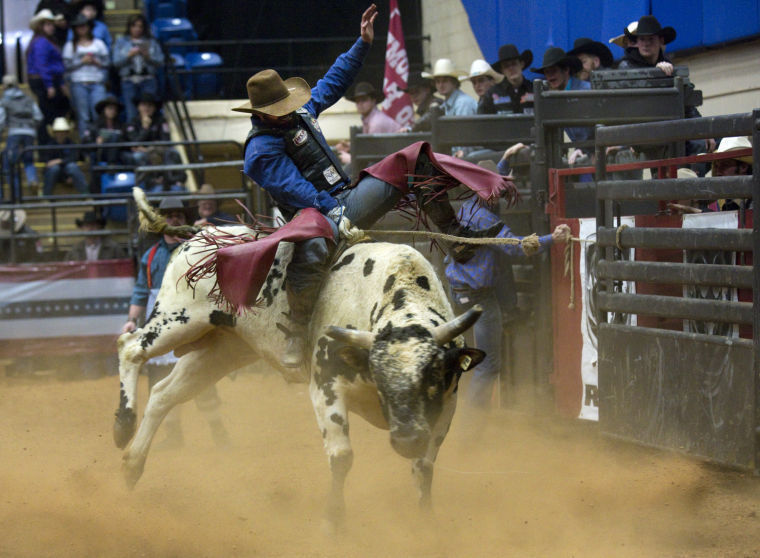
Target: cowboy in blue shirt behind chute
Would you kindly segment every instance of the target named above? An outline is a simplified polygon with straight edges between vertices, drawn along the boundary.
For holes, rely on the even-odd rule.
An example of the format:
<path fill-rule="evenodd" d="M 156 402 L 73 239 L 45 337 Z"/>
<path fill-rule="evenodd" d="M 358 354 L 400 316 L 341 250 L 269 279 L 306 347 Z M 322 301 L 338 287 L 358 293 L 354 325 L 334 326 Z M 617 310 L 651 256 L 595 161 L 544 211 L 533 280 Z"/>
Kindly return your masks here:
<path fill-rule="evenodd" d="M 316 120 L 319 114 L 339 100 L 357 76 L 374 37 L 373 23 L 377 15 L 377 8 L 373 3 L 362 15 L 360 37 L 350 49 L 339 57 L 321 80 L 311 89 L 303 79 L 294 77 L 283 80 L 276 71 L 269 69 L 254 74 L 247 82 L 249 102 L 232 110 L 251 114 L 252 129 L 246 141 L 244 172 L 272 196 L 288 220 L 301 208 L 315 208 L 328 218 L 335 238 L 351 240 L 360 232 L 353 226 L 366 228 L 395 206 L 403 194 L 397 187 L 372 176 L 365 176 L 354 187 L 326 141 Z M 329 254 L 328 245 L 323 237 L 296 242 L 292 260 L 287 267 L 286 290 L 290 309 L 291 335 L 280 363 L 291 369 L 300 368 L 304 358 L 305 334 L 318 293 Z M 460 225 L 444 191 L 435 201 L 424 205 L 425 214 L 444 232 L 460 236 L 492 236 L 499 231 L 474 231 Z M 414 174 L 432 177 L 436 172 L 429 161 L 421 155 Z"/>

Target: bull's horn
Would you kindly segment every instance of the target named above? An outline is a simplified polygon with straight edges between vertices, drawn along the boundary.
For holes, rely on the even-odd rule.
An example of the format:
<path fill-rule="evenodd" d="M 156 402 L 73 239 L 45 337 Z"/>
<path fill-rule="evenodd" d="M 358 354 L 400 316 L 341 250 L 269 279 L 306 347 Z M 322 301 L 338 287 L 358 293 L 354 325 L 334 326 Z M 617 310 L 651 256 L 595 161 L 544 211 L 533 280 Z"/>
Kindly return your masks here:
<path fill-rule="evenodd" d="M 436 327 L 433 331 L 433 337 L 438 344 L 442 346 L 449 342 L 472 326 L 478 319 L 483 311 L 482 305 L 476 304 L 464 313 L 450 321 Z"/>
<path fill-rule="evenodd" d="M 374 336 L 371 332 L 343 328 L 335 326 L 328 326 L 326 333 L 331 337 L 337 340 L 366 349 L 370 349 Z"/>

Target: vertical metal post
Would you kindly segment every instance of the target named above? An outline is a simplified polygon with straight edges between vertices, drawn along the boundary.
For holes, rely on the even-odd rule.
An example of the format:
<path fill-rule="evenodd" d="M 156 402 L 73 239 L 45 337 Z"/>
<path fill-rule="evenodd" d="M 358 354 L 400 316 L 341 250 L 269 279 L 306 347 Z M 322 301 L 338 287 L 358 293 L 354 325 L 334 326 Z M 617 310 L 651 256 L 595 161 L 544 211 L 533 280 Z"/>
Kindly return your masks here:
<path fill-rule="evenodd" d="M 613 214 L 611 201 L 601 197 L 597 194 L 596 210 L 597 232 L 600 227 L 613 227 Z M 606 145 L 602 145 L 597 141 L 595 151 L 596 183 L 607 180 L 606 167 Z M 599 305 L 595 304 L 597 324 L 605 323 L 607 320 L 607 313 L 599 310 Z M 604 249 L 604 259 L 610 261 L 614 259 L 613 248 L 608 247 Z M 612 292 L 612 280 L 605 280 L 604 285 L 599 285 L 598 291 L 606 290 Z M 602 254 L 597 250 L 598 257 L 601 258 Z M 597 130 L 604 126 L 598 125 Z"/>
<path fill-rule="evenodd" d="M 754 209 L 753 216 L 753 344 L 753 378 L 755 401 L 754 440 L 755 459 L 754 468 L 755 475 L 760 475 L 760 216 L 756 214 L 758 210 L 758 200 L 760 200 L 760 165 L 756 164 L 753 167 L 753 205 Z M 755 162 L 760 161 L 760 109 L 755 109 L 752 114 L 753 158 Z"/>

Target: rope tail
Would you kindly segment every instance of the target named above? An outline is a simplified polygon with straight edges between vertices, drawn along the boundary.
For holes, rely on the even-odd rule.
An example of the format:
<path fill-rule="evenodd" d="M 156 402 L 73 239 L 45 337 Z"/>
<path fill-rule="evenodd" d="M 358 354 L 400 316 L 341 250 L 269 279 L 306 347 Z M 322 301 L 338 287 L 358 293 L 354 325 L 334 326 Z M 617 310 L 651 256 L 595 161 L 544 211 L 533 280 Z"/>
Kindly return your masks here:
<path fill-rule="evenodd" d="M 144 191 L 138 187 L 134 187 L 132 191 L 138 210 L 140 224 L 139 229 L 143 231 L 159 234 L 165 234 L 171 236 L 176 236 L 182 238 L 190 238 L 202 229 L 190 225 L 172 226 L 167 223 L 164 217 L 153 208 L 148 201 Z"/>

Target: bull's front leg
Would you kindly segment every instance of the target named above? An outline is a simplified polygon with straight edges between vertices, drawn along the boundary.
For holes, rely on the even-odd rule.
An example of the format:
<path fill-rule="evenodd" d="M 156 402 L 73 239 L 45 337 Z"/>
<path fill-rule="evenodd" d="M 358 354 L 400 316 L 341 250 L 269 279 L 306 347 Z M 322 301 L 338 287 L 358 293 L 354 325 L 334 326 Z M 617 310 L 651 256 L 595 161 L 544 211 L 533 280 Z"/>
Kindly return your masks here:
<path fill-rule="evenodd" d="M 120 449 L 124 449 L 136 431 L 137 388 L 140 369 L 146 360 L 142 354 L 139 345 L 139 337 L 135 332 L 119 336 L 118 343 L 119 373 L 120 379 L 120 396 L 119 406 L 116 412 L 113 428 L 113 438 L 116 446 Z"/>
<path fill-rule="evenodd" d="M 353 452 L 350 444 L 349 433 L 348 415 L 344 400 L 334 390 L 334 380 L 324 385 L 319 385 L 313 377 L 310 386 L 310 393 L 319 428 L 323 439 L 324 448 L 328 457 L 332 480 L 325 513 L 324 529 L 329 533 L 333 533 L 342 526 L 345 520 L 345 504 L 344 491 L 345 481 L 353 462 Z"/>

